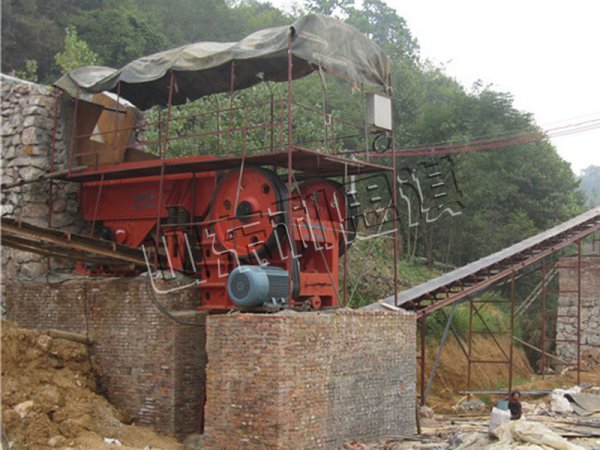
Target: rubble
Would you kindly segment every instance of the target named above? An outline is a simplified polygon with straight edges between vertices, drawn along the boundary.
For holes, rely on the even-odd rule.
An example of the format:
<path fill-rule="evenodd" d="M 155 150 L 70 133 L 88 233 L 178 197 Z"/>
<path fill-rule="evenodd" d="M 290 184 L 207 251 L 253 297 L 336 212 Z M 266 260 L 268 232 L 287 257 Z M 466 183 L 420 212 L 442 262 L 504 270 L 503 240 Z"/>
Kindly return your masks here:
<path fill-rule="evenodd" d="M 96 382 L 87 348 L 84 344 L 50 336 L 35 331 L 22 329 L 7 321 L 1 321 L 2 345 L 2 422 L 12 448 L 44 449 L 69 447 L 73 450 L 114 448 L 117 441 L 122 443 L 122 449 L 141 449 L 148 446 L 154 449 L 183 450 L 183 446 L 172 437 L 158 433 L 151 429 L 124 423 L 125 418 L 103 397 L 96 393 Z M 105 442 L 106 435 L 112 438 L 111 444 Z"/>
<path fill-rule="evenodd" d="M 403 450 L 414 449 L 467 450 L 567 450 L 600 449 L 600 411 L 583 418 L 574 412 L 555 412 L 552 408 L 552 396 L 548 395 L 544 398 L 522 403 L 524 415 L 522 419 L 511 421 L 509 411 L 500 411 L 497 407 L 491 410 L 503 412 L 507 416 L 499 420 L 492 415 L 470 411 L 464 411 L 450 415 L 436 414 L 431 407 L 420 407 L 419 412 L 422 427 L 422 434 L 409 436 L 393 436 L 376 443 L 348 442 L 339 448 L 343 450 Z M 581 403 L 593 409 L 600 404 L 599 387 L 590 386 L 585 388 L 577 387 L 568 389 L 554 390 L 559 393 L 572 392 L 566 397 L 582 398 Z M 422 425 L 425 420 L 432 420 L 437 426 Z M 467 404 L 467 410 L 469 405 L 464 397 L 458 404 Z M 435 417 L 435 421 L 427 417 Z M 569 403 L 568 398 L 563 399 Z"/>
<path fill-rule="evenodd" d="M 419 410 L 420 416 L 424 418 L 433 419 L 434 417 L 434 412 L 432 408 L 425 406 L 420 406 Z"/>
<path fill-rule="evenodd" d="M 461 400 L 454 408 L 459 412 L 480 412 L 485 410 L 488 408 L 486 404 L 479 400 Z"/>
<path fill-rule="evenodd" d="M 501 425 L 493 432 L 499 441 L 488 447 L 490 450 L 495 449 L 499 450 L 503 449 L 522 448 L 522 444 L 531 444 L 542 449 L 546 448 L 560 450 L 585 450 L 583 447 L 569 442 L 564 438 L 557 434 L 541 423 L 531 422 L 524 420 L 514 420 Z"/>
<path fill-rule="evenodd" d="M 567 390 L 561 389 L 554 389 L 551 394 L 552 399 L 551 404 L 551 410 L 556 413 L 569 413 L 574 412 L 570 402 L 565 396 L 565 394 L 577 394 L 581 392 L 581 388 L 575 387 Z"/>

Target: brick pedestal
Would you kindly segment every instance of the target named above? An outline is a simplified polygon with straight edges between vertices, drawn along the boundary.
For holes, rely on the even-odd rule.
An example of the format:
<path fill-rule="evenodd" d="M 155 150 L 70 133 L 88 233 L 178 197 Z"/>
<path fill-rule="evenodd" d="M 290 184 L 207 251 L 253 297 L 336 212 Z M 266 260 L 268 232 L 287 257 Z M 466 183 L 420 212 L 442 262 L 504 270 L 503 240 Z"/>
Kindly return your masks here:
<path fill-rule="evenodd" d="M 415 426 L 415 386 L 416 360 L 414 315 L 407 313 L 342 310 L 328 313 L 239 314 L 207 317 L 207 394 L 205 436 L 205 449 L 251 448 L 264 449 L 309 449 L 313 448 L 334 449 L 347 440 L 373 441 L 391 434 L 412 434 Z"/>

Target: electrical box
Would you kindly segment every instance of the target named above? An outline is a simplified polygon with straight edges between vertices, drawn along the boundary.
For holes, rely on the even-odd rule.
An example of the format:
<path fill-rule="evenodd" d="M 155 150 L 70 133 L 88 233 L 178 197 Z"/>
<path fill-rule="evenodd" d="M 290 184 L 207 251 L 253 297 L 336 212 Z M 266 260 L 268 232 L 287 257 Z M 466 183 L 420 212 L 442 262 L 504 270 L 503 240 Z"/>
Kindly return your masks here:
<path fill-rule="evenodd" d="M 392 111 L 391 98 L 381 94 L 373 93 L 369 93 L 367 96 L 367 124 L 377 129 L 386 130 L 392 130 Z"/>

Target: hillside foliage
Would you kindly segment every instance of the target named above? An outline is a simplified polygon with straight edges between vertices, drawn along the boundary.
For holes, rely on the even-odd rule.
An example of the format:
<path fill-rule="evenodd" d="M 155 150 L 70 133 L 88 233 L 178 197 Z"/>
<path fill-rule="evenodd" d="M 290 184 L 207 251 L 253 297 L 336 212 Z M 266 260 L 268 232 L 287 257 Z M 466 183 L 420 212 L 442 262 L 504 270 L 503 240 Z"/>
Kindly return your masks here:
<path fill-rule="evenodd" d="M 580 179 L 581 179 L 581 187 L 586 195 L 586 205 L 589 207 L 593 207 L 600 206 L 600 166 L 591 165 L 582 171 Z"/>
<path fill-rule="evenodd" d="M 66 71 L 82 65 L 93 64 L 120 67 L 138 57 L 197 41 L 234 41 L 262 28 L 290 24 L 296 16 L 310 11 L 333 16 L 352 24 L 380 45 L 392 60 L 394 131 L 397 149 L 443 143 L 464 143 L 490 137 L 540 130 L 531 115 L 514 107 L 511 93 L 499 92 L 482 82 L 466 88 L 445 73 L 444 67 L 435 66 L 420 57 L 417 37 L 413 36 L 406 21 L 382 0 L 303 0 L 291 14 L 257 0 L 13 0 L 2 0 L 2 72 L 49 84 Z M 432 268 L 459 266 L 498 250 L 576 215 L 584 209 L 585 197 L 573 172 L 548 140 L 539 141 L 442 158 L 399 158 L 397 168 L 402 180 L 420 180 L 422 191 L 416 193 L 413 182 L 406 185 L 406 202 L 401 204 L 401 259 L 398 264 L 400 287 L 408 287 L 440 273 Z M 388 239 L 356 242 L 348 252 L 348 289 L 351 307 L 363 305 L 391 294 L 393 287 L 392 247 Z M 225 93 L 174 108 L 173 117 L 185 118 L 218 106 L 224 107 L 286 96 L 285 86 L 275 83 L 263 84 L 228 97 Z M 363 97 L 337 80 L 327 80 L 328 102 L 325 107 L 332 116 L 362 122 Z M 179 155 L 238 151 L 242 143 L 238 135 L 225 142 L 207 140 L 200 149 L 183 140 L 172 142 L 170 150 Z M 294 94 L 315 110 L 324 109 L 321 87 L 317 74 L 295 82 Z M 299 142 L 318 148 L 322 124 L 297 116 L 293 129 Z M 517 334 L 532 342 L 540 342 L 540 307 L 537 303 L 518 325 Z M 589 167 L 580 181 L 588 196 L 588 206 L 600 203 L 600 167 Z M 448 191 L 446 204 L 434 201 L 435 193 L 426 176 L 437 168 L 442 172 Z M 201 133 L 213 124 L 192 119 L 172 123 L 171 133 Z M 506 328 L 507 305 L 483 311 L 493 327 Z M 535 273 L 518 282 L 517 298 L 525 298 L 537 281 Z M 430 318 L 432 334 L 440 334 L 446 321 L 439 314 Z M 249 136 L 248 146 L 268 145 L 268 135 Z M 464 333 L 466 312 L 463 306 L 457 310 L 455 324 Z M 349 149 L 361 142 L 359 137 L 351 136 L 339 144 Z M 508 298 L 508 287 L 499 288 L 497 298 Z M 550 298 L 550 310 L 556 309 L 556 296 Z M 156 119 L 157 110 L 149 110 L 149 118 Z M 444 213 L 444 206 L 450 205 L 454 214 Z"/>
<path fill-rule="evenodd" d="M 281 11 L 269 4 L 254 0 L 229 1 L 225 0 L 62 0 L 2 0 L 2 63 L 4 73 L 26 73 L 42 82 L 51 83 L 65 71 L 79 65 L 92 63 L 118 67 L 138 57 L 195 41 L 234 41 L 258 29 L 291 23 L 294 17 L 309 11 L 333 15 L 355 26 L 379 44 L 393 60 L 393 79 L 395 135 L 397 148 L 440 143 L 460 143 L 509 133 L 539 130 L 532 116 L 515 108 L 510 93 L 498 92 L 482 82 L 467 88 L 447 75 L 443 67 L 434 66 L 420 57 L 418 39 L 410 33 L 409 24 L 382 0 L 329 0 L 325 1 L 303 0 L 293 13 Z M 433 191 L 424 182 L 422 203 L 415 197 L 401 209 L 402 258 L 424 257 L 431 268 L 435 262 L 458 266 L 474 260 L 567 219 L 582 211 L 584 197 L 570 168 L 546 139 L 540 141 L 443 158 L 436 160 L 399 158 L 399 174 L 427 176 L 424 170 L 436 163 L 443 169 L 456 215 L 440 214 L 430 221 L 427 215 L 441 206 L 432 201 Z M 339 117 L 362 121 L 361 95 L 343 89 L 340 83 L 333 81 L 328 83 L 330 112 Z M 299 80 L 294 88 L 297 97 L 317 109 L 322 108 L 320 85 L 315 75 L 312 80 Z M 237 104 L 284 93 L 274 82 L 241 92 L 235 98 Z M 320 125 L 301 121 L 294 125 L 300 138 L 309 141 L 321 130 Z M 175 112 L 175 116 L 205 109 L 217 100 L 202 99 Z M 191 149 L 181 140 L 179 154 L 189 154 Z M 378 253 L 389 262 L 385 249 Z M 226 105 L 229 100 L 224 94 L 220 100 Z M 184 128 L 200 125 L 183 123 Z"/>

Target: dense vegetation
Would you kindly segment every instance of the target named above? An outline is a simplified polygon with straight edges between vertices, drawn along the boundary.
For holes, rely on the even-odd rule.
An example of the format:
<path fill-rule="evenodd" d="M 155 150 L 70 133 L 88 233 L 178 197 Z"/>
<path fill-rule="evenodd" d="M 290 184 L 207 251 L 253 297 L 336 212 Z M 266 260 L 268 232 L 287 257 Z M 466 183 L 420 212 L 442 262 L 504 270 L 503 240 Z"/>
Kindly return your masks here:
<path fill-rule="evenodd" d="M 78 65 L 92 63 L 118 67 L 135 58 L 172 47 L 200 40 L 233 41 L 257 29 L 290 23 L 294 18 L 268 4 L 253 0 L 230 1 L 218 0 L 2 0 L 2 60 L 4 73 L 14 72 L 44 82 L 52 82 L 63 71 Z M 412 219 L 420 226 L 409 227 L 407 210 L 402 211 L 403 258 L 424 257 L 431 268 L 435 261 L 451 265 L 461 265 L 495 251 L 573 216 L 582 210 L 584 199 L 568 163 L 561 159 L 548 140 L 466 154 L 441 160 L 459 216 L 444 214 L 439 219 L 428 223 L 418 204 L 413 202 Z M 485 137 L 539 129 L 530 114 L 514 109 L 511 94 L 495 91 L 481 82 L 467 88 L 421 58 L 417 41 L 402 18 L 382 0 L 363 0 L 359 9 L 352 0 L 305 0 L 296 15 L 309 11 L 334 15 L 354 25 L 382 46 L 393 62 L 395 133 L 398 148 L 437 143 L 467 142 Z M 355 305 L 377 298 L 391 291 L 389 271 L 390 245 L 367 241 L 354 246 L 350 255 L 353 260 L 350 276 Z M 356 96 L 337 94 L 335 82 L 330 92 L 332 112 L 345 117 L 357 116 Z M 401 266 L 405 284 L 411 284 L 427 276 L 404 261 Z M 300 83 L 297 92 L 318 107 L 321 94 L 307 83 Z M 422 160 L 400 160 L 399 168 L 408 172 L 424 167 Z M 597 189 L 598 168 L 590 168 L 583 180 L 592 180 Z M 267 89 L 256 88 L 243 96 L 267 96 Z M 534 333 L 538 323 L 533 321 L 524 327 Z M 425 199 L 433 194 L 424 186 Z M 303 129 L 310 138 L 311 128 L 307 125 Z"/>
<path fill-rule="evenodd" d="M 581 178 L 581 189 L 586 193 L 586 206 L 591 207 L 600 206 L 600 166 L 591 165 L 582 171 Z"/>
<path fill-rule="evenodd" d="M 118 67 L 137 57 L 198 40 L 236 40 L 260 28 L 290 23 L 293 19 L 270 5 L 253 0 L 230 2 L 223 0 L 206 0 L 200 3 L 190 0 L 3 0 L 2 31 L 3 72 L 18 71 L 20 75 L 30 75 L 43 82 L 49 82 L 74 65 L 92 63 Z M 430 265 L 434 260 L 459 265 L 487 254 L 572 216 L 581 209 L 583 198 L 568 164 L 560 158 L 549 141 L 541 141 L 455 157 L 451 162 L 454 171 L 456 208 L 463 213 L 455 217 L 444 214 L 436 221 L 429 223 L 421 218 L 419 227 L 409 227 L 406 219 L 403 229 L 404 254 L 426 256 Z M 467 89 L 445 74 L 443 68 L 433 67 L 419 57 L 418 42 L 411 34 L 404 20 L 381 0 L 362 1 L 362 10 L 356 7 L 353 0 L 305 0 L 303 9 L 341 17 L 367 34 L 384 48 L 394 63 L 394 103 L 397 143 L 399 147 L 445 142 L 459 142 L 521 130 L 536 130 L 537 126 L 531 116 L 513 108 L 510 94 L 493 91 L 481 83 Z M 345 115 L 356 114 L 352 96 L 337 96 L 335 91 L 330 94 L 332 108 Z M 321 94 L 305 82 L 303 97 L 318 98 Z M 419 167 L 418 161 L 401 161 L 402 168 Z M 419 218 L 420 208 L 416 207 L 411 216 Z"/>

